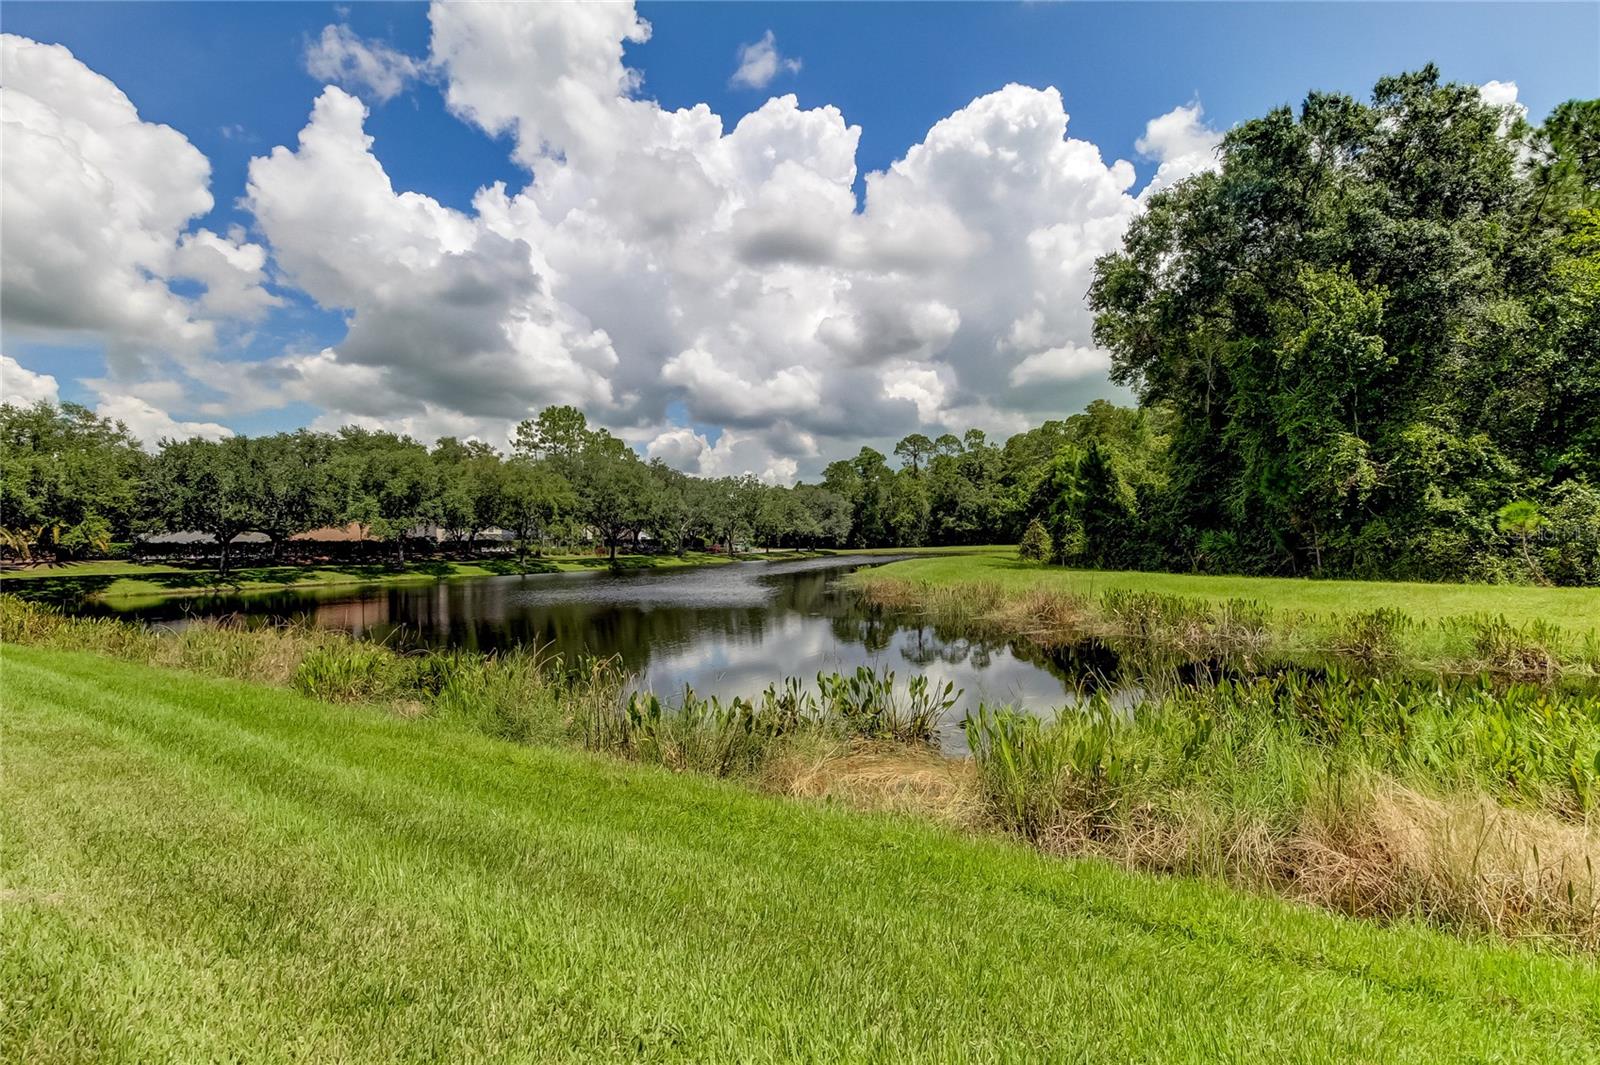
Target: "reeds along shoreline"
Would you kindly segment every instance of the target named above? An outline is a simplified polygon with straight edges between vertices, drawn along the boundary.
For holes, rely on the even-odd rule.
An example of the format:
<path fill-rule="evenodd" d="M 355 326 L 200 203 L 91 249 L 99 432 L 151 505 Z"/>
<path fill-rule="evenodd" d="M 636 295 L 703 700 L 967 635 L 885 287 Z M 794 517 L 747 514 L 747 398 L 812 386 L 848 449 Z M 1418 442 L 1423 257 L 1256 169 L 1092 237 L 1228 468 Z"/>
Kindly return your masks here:
<path fill-rule="evenodd" d="M 1026 641 L 1047 648 L 1100 639 L 1132 652 L 1165 653 L 1184 659 L 1224 659 L 1251 665 L 1273 661 L 1419 671 L 1443 675 L 1487 675 L 1511 681 L 1600 680 L 1600 638 L 1576 636 L 1542 620 L 1519 626 L 1497 616 L 1479 615 L 1419 621 L 1392 608 L 1324 615 L 1275 610 L 1252 600 L 1232 599 L 1214 603 L 1194 597 L 1116 590 L 1090 595 L 1040 587 L 1013 589 L 991 581 L 942 582 L 914 581 L 868 574 L 858 579 L 857 589 L 868 603 L 885 609 L 913 612 L 930 622 Z"/>
<path fill-rule="evenodd" d="M 686 692 L 673 701 L 631 691 L 628 678 L 609 660 L 564 661 L 534 653 L 401 652 L 321 630 L 204 624 L 162 633 L 124 622 L 70 617 L 7 597 L 0 601 L 0 640 L 111 655 L 123 659 L 294 688 L 319 700 L 376 703 L 520 742 L 569 744 L 670 768 L 736 778 L 766 789 L 936 818 L 968 829 L 1009 833 L 1052 853 L 1097 855 L 1139 869 L 1216 877 L 1365 916 L 1418 918 L 1469 933 L 1493 933 L 1581 951 L 1600 951 L 1600 696 L 1530 683 L 1435 683 L 1362 675 L 1292 673 L 1163 688 L 1129 708 L 1095 695 L 1051 721 L 1005 708 L 981 707 L 964 722 L 972 759 L 943 757 L 934 739 L 957 694 L 914 676 L 907 684 L 869 671 L 777 684 L 750 698 L 723 702 Z M 1261 631 L 1238 610 L 1216 615 L 1246 633 Z M 1140 613 L 1154 632 L 1182 623 L 1171 615 Z"/>

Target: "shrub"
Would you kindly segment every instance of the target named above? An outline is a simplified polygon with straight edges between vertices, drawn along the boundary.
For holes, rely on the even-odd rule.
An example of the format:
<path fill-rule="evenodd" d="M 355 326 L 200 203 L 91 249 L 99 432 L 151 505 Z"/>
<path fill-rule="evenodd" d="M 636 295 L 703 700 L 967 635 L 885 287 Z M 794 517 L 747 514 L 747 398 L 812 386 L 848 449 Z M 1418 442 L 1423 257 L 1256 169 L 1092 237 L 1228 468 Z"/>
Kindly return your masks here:
<path fill-rule="evenodd" d="M 1338 618 L 1330 649 L 1335 653 L 1365 663 L 1391 662 L 1399 658 L 1401 649 L 1401 637 L 1414 625 L 1410 617 L 1392 608 L 1382 607 L 1374 610 L 1351 613 Z"/>
<path fill-rule="evenodd" d="M 306 652 L 292 678 L 291 685 L 298 691 L 310 697 L 332 702 L 375 701 L 399 696 L 404 690 L 401 656 L 381 646 L 353 642 L 315 647 Z"/>
<path fill-rule="evenodd" d="M 1502 616 L 1477 616 L 1466 620 L 1473 656 L 1468 664 L 1471 669 L 1519 677 L 1552 679 L 1562 672 L 1563 636 L 1559 629 L 1538 618 L 1525 626 L 1514 625 Z"/>
<path fill-rule="evenodd" d="M 1564 483 L 1552 491 L 1547 526 L 1540 540 L 1545 544 L 1538 553 L 1543 571 L 1556 583 L 1566 585 L 1600 585 L 1600 491 L 1581 479 Z"/>
<path fill-rule="evenodd" d="M 1018 548 L 1019 557 L 1025 561 L 1040 563 L 1046 562 L 1052 557 L 1053 547 L 1051 538 L 1043 523 L 1035 517 L 1027 527 Z"/>

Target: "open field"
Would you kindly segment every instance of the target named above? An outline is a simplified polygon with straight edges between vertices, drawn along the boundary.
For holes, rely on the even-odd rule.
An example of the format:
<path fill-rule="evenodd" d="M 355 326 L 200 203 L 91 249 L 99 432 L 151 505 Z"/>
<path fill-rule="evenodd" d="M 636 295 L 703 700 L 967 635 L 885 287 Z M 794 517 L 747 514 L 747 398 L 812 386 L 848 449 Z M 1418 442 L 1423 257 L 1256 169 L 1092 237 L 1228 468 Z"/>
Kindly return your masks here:
<path fill-rule="evenodd" d="M 1590 963 L 1457 939 L 1408 925 L 1382 928 L 1193 880 L 1144 878 L 1095 862 L 1056 862 L 1006 842 L 963 838 L 924 824 L 763 797 L 729 785 L 575 753 L 520 747 L 359 707 L 332 707 L 279 690 L 10 644 L 4 650 L 6 725 L 5 933 L 0 1056 L 10 1060 L 184 1061 L 202 1059 L 824 1060 L 1305 1061 L 1594 1061 L 1600 1042 L 1600 975 Z"/>
<path fill-rule="evenodd" d="M 1242 602 L 1257 604 L 1271 615 L 1269 625 L 1286 645 L 1302 644 L 1317 651 L 1339 642 L 1341 625 L 1349 618 L 1382 610 L 1405 615 L 1394 634 L 1402 650 L 1411 658 L 1460 657 L 1468 652 L 1459 622 L 1498 617 L 1517 630 L 1556 628 L 1574 660 L 1590 660 L 1600 643 L 1600 589 L 1498 585 L 1357 581 L 1080 570 L 1024 563 L 1013 554 L 908 559 L 854 575 L 863 585 L 897 582 L 916 599 L 918 593 L 973 591 L 976 597 L 1002 601 L 1046 593 L 1076 598 L 1093 613 L 1108 593 L 1177 597 L 1212 606 Z"/>
<path fill-rule="evenodd" d="M 223 578 L 211 564 L 142 563 L 123 561 L 94 561 L 9 569 L 0 574 L 0 585 L 11 591 L 35 596 L 45 587 L 52 593 L 88 594 L 108 599 L 146 598 L 216 592 L 260 592 L 309 587 L 398 584 L 526 573 L 571 572 L 614 568 L 605 554 L 529 556 L 524 563 L 512 557 L 469 560 L 425 559 L 399 565 L 392 563 L 260 566 L 236 566 Z M 656 569 L 723 564 L 731 561 L 809 557 L 801 552 L 779 552 L 731 556 L 706 552 L 689 552 L 683 555 L 618 555 L 615 569 Z"/>

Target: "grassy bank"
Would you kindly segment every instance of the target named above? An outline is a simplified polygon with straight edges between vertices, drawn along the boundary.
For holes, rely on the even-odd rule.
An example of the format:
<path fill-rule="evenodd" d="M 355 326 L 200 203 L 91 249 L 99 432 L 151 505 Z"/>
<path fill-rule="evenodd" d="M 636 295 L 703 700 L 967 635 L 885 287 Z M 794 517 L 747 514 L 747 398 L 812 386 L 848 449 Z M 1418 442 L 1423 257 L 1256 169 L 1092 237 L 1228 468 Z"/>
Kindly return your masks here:
<path fill-rule="evenodd" d="M 504 740 L 574 746 L 685 772 L 737 778 L 761 790 L 904 812 L 974 831 L 1014 833 L 1048 852 L 1103 855 L 1135 868 L 1217 877 L 1357 914 L 1388 919 L 1419 917 L 1454 930 L 1537 940 L 1564 949 L 1600 949 L 1600 697 L 1530 685 L 1426 684 L 1357 677 L 1284 675 L 1170 688 L 1115 710 L 1102 694 L 1048 722 L 988 706 L 966 721 L 972 760 L 945 757 L 931 744 L 952 694 L 915 676 L 907 686 L 868 671 L 818 679 L 814 689 L 793 680 L 727 703 L 686 694 L 669 706 L 646 694 L 627 696 L 627 681 L 609 661 L 559 661 L 529 651 L 487 656 L 452 651 L 407 654 L 312 628 L 239 629 L 215 623 L 162 632 L 112 620 L 75 618 L 9 598 L 0 602 L 0 636 L 6 643 L 98 652 L 109 657 L 279 685 L 328 702 L 382 702 L 400 716 L 436 719 Z"/>
<path fill-rule="evenodd" d="M 614 564 L 606 555 L 546 555 L 519 560 L 509 557 L 465 560 L 427 559 L 396 563 L 253 566 L 236 567 L 224 576 L 209 564 L 96 561 L 8 569 L 0 574 L 0 586 L 15 594 L 60 601 L 83 595 L 118 600 L 216 593 L 232 594 L 347 585 L 388 585 L 527 573 L 670 569 L 742 561 L 813 557 L 810 553 L 782 551 L 731 556 L 706 552 L 688 552 L 683 555 L 619 555 Z"/>
<path fill-rule="evenodd" d="M 1590 1061 L 1600 1043 L 1600 974 L 1585 962 L 1458 940 L 1416 927 L 1381 928 L 1196 881 L 1139 877 L 1096 862 L 1059 863 L 1005 842 L 966 838 L 923 824 L 777 800 L 724 784 L 559 750 L 513 746 L 432 722 L 316 702 L 286 691 L 37 648 L 6 647 L 4 1001 L 0 1053 L 7 1060 L 195 1061 L 230 1060 L 994 1060 L 1019 1057 L 1075 1061 Z"/>
<path fill-rule="evenodd" d="M 1346 581 L 1073 570 L 1024 563 L 1012 556 L 997 555 L 912 559 L 857 573 L 854 578 L 870 599 L 882 605 L 923 611 L 937 621 L 984 627 L 1051 646 L 1089 638 L 1135 638 L 1191 655 L 1225 656 L 1238 651 L 1259 658 L 1331 657 L 1390 666 L 1420 666 L 1443 672 L 1499 672 L 1534 675 L 1600 672 L 1600 589 Z"/>

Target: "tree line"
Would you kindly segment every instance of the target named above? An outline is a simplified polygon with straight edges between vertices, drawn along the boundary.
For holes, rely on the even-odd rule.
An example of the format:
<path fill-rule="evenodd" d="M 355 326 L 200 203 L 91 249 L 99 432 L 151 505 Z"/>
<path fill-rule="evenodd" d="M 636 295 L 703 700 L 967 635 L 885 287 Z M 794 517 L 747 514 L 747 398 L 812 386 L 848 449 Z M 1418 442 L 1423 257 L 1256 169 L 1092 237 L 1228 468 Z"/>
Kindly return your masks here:
<path fill-rule="evenodd" d="M 230 542 L 245 532 L 264 535 L 274 558 L 288 539 L 317 529 L 356 523 L 371 541 L 393 545 L 395 559 L 404 562 L 408 539 L 429 528 L 470 554 L 488 530 L 504 530 L 523 551 L 549 542 L 602 544 L 614 558 L 620 547 L 647 538 L 655 550 L 682 551 L 697 545 L 733 546 L 756 536 L 766 545 L 813 546 L 848 542 L 848 518 L 843 502 L 817 486 L 771 487 L 753 477 L 693 478 L 658 461 L 644 462 L 630 446 L 571 407 L 551 407 L 518 426 L 510 455 L 480 441 L 441 437 L 431 448 L 405 435 L 350 426 L 333 433 L 308 430 L 259 436 L 161 441 L 156 454 L 146 454 L 124 426 L 74 404 L 0 405 L 4 547 L 15 556 L 79 557 L 108 551 L 114 543 L 159 533 L 196 532 L 213 536 L 226 570 Z"/>
<path fill-rule="evenodd" d="M 354 427 L 210 440 L 163 441 L 156 455 L 146 454 L 124 427 L 75 404 L 0 407 L 0 488 L 4 494 L 4 546 L 13 556 L 73 558 L 106 553 L 114 543 L 143 535 L 182 531 L 210 534 L 227 569 L 229 542 L 244 532 L 263 535 L 272 558 L 296 534 L 353 522 L 404 562 L 408 538 L 428 527 L 465 554 L 477 553 L 490 529 L 507 534 L 520 553 L 553 545 L 594 545 L 614 556 L 623 547 L 680 553 L 695 547 L 834 548 L 1021 543 L 1025 557 L 1088 568 L 1152 568 L 1173 565 L 1170 546 L 1154 538 L 1149 520 L 1170 498 L 1173 415 L 1166 407 L 1131 409 L 1096 400 L 1082 413 L 991 443 L 981 429 L 936 437 L 911 433 L 893 449 L 895 462 L 872 447 L 827 466 L 820 483 L 773 487 L 750 475 L 700 479 L 639 455 L 573 407 L 551 407 L 518 426 L 509 455 L 480 442 L 441 438 L 430 448 L 406 436 Z M 1490 546 L 1501 576 L 1516 579 L 1536 572 L 1574 583 L 1593 583 L 1600 574 L 1600 493 L 1571 487 L 1547 515 L 1525 499 L 1501 509 L 1533 509 L 1544 526 L 1532 539 L 1507 529 Z M 1201 559 L 1175 563 L 1194 570 Z"/>
<path fill-rule="evenodd" d="M 1089 413 L 991 445 L 981 429 L 935 439 L 912 433 L 894 449 L 898 465 L 872 447 L 828 466 L 820 483 L 772 486 L 752 476 L 700 478 L 640 457 L 630 446 L 571 406 L 550 407 L 518 425 L 508 454 L 480 441 L 442 437 L 430 447 L 403 435 L 351 426 L 332 433 L 303 430 L 268 435 L 161 441 L 155 454 L 145 453 L 126 427 L 78 405 L 40 403 L 33 406 L 0 405 L 0 469 L 4 546 L 13 556 L 74 558 L 106 553 L 114 543 L 162 533 L 197 532 L 214 538 L 226 569 L 228 544 L 245 532 L 266 536 L 272 556 L 296 534 L 357 522 L 369 540 L 390 544 L 403 562 L 408 538 L 429 527 L 470 554 L 488 530 L 503 530 L 522 548 L 592 542 L 614 555 L 624 546 L 679 552 L 695 547 L 874 547 L 1014 541 L 1034 510 L 1049 456 L 1116 408 L 1096 403 Z"/>

